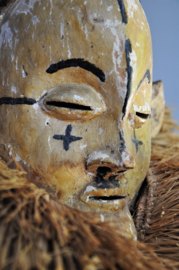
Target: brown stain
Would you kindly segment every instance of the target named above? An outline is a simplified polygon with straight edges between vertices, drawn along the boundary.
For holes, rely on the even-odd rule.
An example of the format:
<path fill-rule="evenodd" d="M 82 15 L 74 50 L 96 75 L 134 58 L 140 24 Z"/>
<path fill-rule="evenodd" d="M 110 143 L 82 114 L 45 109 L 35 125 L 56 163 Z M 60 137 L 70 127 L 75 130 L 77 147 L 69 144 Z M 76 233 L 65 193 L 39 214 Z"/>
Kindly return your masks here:
<path fill-rule="evenodd" d="M 77 32 L 79 36 L 77 37 L 81 39 L 81 36 L 82 30 L 80 26 L 80 21 L 77 19 L 78 18 L 73 15 L 72 14 L 70 19 L 71 23 L 71 26 L 72 24 L 74 31 L 75 29 L 76 34 Z"/>
<path fill-rule="evenodd" d="M 126 84 L 121 82 L 121 84 L 120 82 L 121 87 L 125 87 L 126 85 Z"/>
<path fill-rule="evenodd" d="M 88 21 L 87 13 L 84 8 L 83 15 L 82 19 L 80 19 L 74 15 L 71 15 L 70 20 L 70 22 L 73 27 L 69 32 L 71 36 L 72 38 L 73 36 L 73 40 L 71 40 L 72 45 L 75 38 L 76 39 L 78 37 L 77 45 L 78 44 L 80 45 L 82 43 L 84 44 L 84 48 L 87 48 L 88 51 L 89 47 L 89 42 L 90 41 L 86 40 L 86 36 L 85 32 L 83 28 L 83 25 L 88 25 L 87 19 Z M 68 35 L 68 30 L 67 33 Z M 81 22 L 82 20 L 82 24 Z"/>
<path fill-rule="evenodd" d="M 117 63 L 117 58 L 118 60 L 119 55 L 117 51 L 115 51 L 114 56 L 115 54 L 116 64 L 116 69 L 119 75 L 122 79 L 124 81 L 126 77 L 126 72 L 123 68 L 119 67 Z"/>
<path fill-rule="evenodd" d="M 110 96 L 110 100 L 108 97 L 109 97 L 109 93 L 107 96 L 105 100 L 104 101 L 106 102 L 107 106 L 107 110 L 105 116 L 106 119 L 118 119 L 120 122 L 121 117 L 120 117 L 121 115 L 123 103 L 123 101 L 122 96 L 119 100 L 119 97 L 118 93 L 115 87 L 115 91 L 112 92 L 114 93 Z M 108 77 L 108 79 L 105 86 L 105 89 L 107 89 L 107 91 L 111 91 L 111 85 L 113 82 L 113 78 Z M 105 96 L 105 93 L 104 94 Z"/>
<path fill-rule="evenodd" d="M 58 199 L 60 199 L 62 194 L 62 192 L 60 191 L 58 191 L 57 194 Z"/>
<path fill-rule="evenodd" d="M 120 41 L 120 51 L 124 52 L 122 51 L 124 51 L 124 42 L 121 38 Z"/>
<path fill-rule="evenodd" d="M 86 6 L 81 5 L 81 9 L 83 14 L 82 21 L 83 24 L 86 24 L 88 20 L 88 16 L 86 8 Z"/>
<path fill-rule="evenodd" d="M 96 17 L 92 19 L 94 20 L 93 21 L 96 23 L 104 23 L 104 18 L 100 17 Z"/>
<path fill-rule="evenodd" d="M 121 68 L 117 68 L 117 70 L 119 73 L 120 77 L 124 80 L 126 77 L 126 71 Z M 124 82 L 123 85 L 125 86 Z"/>

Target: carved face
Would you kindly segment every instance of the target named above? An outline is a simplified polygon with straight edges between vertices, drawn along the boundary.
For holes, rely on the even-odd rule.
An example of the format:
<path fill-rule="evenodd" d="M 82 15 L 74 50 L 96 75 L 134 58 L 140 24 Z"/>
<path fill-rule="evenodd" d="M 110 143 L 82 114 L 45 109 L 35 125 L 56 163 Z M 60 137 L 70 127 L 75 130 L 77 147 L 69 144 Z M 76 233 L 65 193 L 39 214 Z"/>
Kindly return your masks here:
<path fill-rule="evenodd" d="M 25 162 L 29 164 L 36 172 L 45 177 L 48 183 L 55 187 L 60 199 L 70 205 L 86 210 L 98 212 L 106 217 L 117 215 L 125 210 L 128 214 L 128 208 L 133 202 L 149 167 L 151 143 L 150 122 L 152 67 L 152 54 L 150 33 L 144 13 L 138 0 L 108 0 L 102 1 L 82 0 L 72 1 L 64 0 L 44 1 L 28 0 L 20 0 L 8 11 L 1 25 L 0 48 L 1 74 L 0 72 L 1 90 L 0 94 L 1 136 L 2 142 L 7 145 L 11 145 L 13 151 Z"/>

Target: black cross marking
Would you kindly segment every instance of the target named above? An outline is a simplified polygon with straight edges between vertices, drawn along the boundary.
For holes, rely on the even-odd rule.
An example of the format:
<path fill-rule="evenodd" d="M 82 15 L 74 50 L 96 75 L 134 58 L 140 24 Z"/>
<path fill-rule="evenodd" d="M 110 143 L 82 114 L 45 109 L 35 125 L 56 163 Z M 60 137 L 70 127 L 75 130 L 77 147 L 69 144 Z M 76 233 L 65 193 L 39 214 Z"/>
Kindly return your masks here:
<path fill-rule="evenodd" d="M 136 148 L 136 154 L 138 152 L 139 146 L 143 145 L 143 142 L 138 140 L 137 140 L 135 132 L 135 128 L 134 131 L 134 138 L 131 139 L 134 144 L 135 144 Z"/>
<path fill-rule="evenodd" d="M 76 137 L 71 135 L 72 127 L 71 125 L 68 125 L 65 132 L 65 135 L 54 135 L 53 138 L 57 140 L 63 140 L 63 146 L 66 151 L 70 150 L 69 149 L 70 142 L 71 143 L 75 141 L 81 140 L 83 138 L 81 137 Z"/>

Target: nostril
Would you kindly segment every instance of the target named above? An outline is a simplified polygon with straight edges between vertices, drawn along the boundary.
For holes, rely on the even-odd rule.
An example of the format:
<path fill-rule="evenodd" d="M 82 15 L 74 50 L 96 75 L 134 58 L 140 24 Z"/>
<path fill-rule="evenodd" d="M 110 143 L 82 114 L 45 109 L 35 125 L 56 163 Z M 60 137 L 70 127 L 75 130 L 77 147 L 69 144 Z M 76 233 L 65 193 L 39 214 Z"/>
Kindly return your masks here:
<path fill-rule="evenodd" d="M 112 171 L 111 168 L 107 167 L 98 167 L 97 170 L 97 174 L 103 176 L 103 177 L 108 173 Z"/>

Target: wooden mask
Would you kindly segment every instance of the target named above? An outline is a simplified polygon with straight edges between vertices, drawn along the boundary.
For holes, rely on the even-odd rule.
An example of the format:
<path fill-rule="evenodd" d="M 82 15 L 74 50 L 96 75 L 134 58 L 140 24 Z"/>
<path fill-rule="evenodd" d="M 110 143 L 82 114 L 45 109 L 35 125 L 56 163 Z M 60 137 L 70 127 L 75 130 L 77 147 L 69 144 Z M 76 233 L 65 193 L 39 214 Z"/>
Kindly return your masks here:
<path fill-rule="evenodd" d="M 1 142 L 7 146 L 11 146 L 13 152 L 34 169 L 39 175 L 44 176 L 49 184 L 54 187 L 60 198 L 67 204 L 83 210 L 88 210 L 92 211 L 103 220 L 108 220 L 117 225 L 124 234 L 135 236 L 135 229 L 128 209 L 133 203 L 149 168 L 151 147 L 151 134 L 150 127 L 152 76 L 152 47 L 149 27 L 139 0 L 37 0 L 18 0 L 11 7 L 5 15 L 0 27 L 0 57 L 1 67 L 0 78 L 1 86 L 0 90 Z"/>

